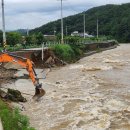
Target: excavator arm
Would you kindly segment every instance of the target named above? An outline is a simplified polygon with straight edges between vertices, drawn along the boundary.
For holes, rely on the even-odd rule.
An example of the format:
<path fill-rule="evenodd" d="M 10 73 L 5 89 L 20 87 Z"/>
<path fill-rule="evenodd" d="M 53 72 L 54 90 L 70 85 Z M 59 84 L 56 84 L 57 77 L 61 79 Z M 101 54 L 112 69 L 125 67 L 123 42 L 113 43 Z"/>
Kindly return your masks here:
<path fill-rule="evenodd" d="M 23 68 L 27 68 L 26 69 L 29 73 L 29 75 L 33 83 L 36 88 L 35 89 L 35 93 L 34 97 L 40 97 L 44 95 L 45 93 L 45 92 L 42 88 L 42 84 L 39 83 L 39 78 L 38 80 L 37 75 L 35 71 L 33 66 L 33 62 L 29 59 L 14 55 L 9 53 L 3 52 L 0 56 L 0 63 L 5 63 L 10 62 L 14 64 L 18 64 L 22 66 Z"/>

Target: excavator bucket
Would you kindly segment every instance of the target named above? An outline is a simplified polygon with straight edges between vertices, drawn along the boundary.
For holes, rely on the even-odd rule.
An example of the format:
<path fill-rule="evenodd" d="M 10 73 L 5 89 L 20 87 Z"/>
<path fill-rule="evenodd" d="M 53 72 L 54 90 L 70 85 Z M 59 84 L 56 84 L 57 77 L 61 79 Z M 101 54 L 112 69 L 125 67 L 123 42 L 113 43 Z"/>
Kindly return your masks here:
<path fill-rule="evenodd" d="M 38 100 L 40 98 L 45 95 L 45 90 L 41 88 L 36 88 L 35 91 L 35 95 L 33 97 L 34 100 Z"/>

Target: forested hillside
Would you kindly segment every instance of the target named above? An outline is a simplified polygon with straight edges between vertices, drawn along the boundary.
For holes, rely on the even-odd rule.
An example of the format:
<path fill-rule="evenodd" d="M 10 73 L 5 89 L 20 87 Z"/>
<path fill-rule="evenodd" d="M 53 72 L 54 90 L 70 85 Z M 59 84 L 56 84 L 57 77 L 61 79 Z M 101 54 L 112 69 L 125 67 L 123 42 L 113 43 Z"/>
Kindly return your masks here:
<path fill-rule="evenodd" d="M 64 18 L 64 31 L 67 25 L 68 27 L 68 34 L 69 34 L 74 31 L 84 32 L 83 31 L 83 13 L 87 14 L 86 15 L 86 31 L 90 34 L 96 35 L 96 25 L 97 17 L 99 20 L 99 34 L 102 35 L 111 36 L 116 39 L 120 42 L 130 42 L 130 3 L 126 3 L 128 4 L 116 5 L 108 5 L 97 7 L 95 7 L 79 14 L 78 14 Z M 41 32 L 44 34 L 53 34 L 55 29 L 57 34 L 60 33 L 60 20 L 56 20 L 58 21 L 51 22 L 44 25 L 38 28 L 31 30 L 31 33 Z M 65 31 L 64 32 L 65 34 Z"/>

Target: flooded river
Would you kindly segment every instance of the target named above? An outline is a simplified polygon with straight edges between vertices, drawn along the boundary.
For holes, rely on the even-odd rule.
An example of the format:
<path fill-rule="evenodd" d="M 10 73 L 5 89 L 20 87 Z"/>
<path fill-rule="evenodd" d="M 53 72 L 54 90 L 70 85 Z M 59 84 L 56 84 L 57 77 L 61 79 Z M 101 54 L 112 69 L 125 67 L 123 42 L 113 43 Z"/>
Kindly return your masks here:
<path fill-rule="evenodd" d="M 31 126 L 35 127 L 38 130 L 130 130 L 130 68 L 130 45 L 125 44 L 119 46 L 115 49 L 110 50 L 95 54 L 88 57 L 83 58 L 75 64 L 68 65 L 64 67 L 52 69 L 52 71 L 47 75 L 46 79 L 40 79 L 47 94 L 39 101 L 35 103 L 31 98 L 31 96 L 27 96 L 28 102 L 22 105 L 22 113 L 27 115 L 30 119 Z M 34 92 L 34 88 L 30 80 L 21 79 L 11 85 L 15 88 L 20 90 L 20 91 L 33 94 Z M 40 76 L 44 77 L 41 72 L 43 70 L 37 70 Z"/>

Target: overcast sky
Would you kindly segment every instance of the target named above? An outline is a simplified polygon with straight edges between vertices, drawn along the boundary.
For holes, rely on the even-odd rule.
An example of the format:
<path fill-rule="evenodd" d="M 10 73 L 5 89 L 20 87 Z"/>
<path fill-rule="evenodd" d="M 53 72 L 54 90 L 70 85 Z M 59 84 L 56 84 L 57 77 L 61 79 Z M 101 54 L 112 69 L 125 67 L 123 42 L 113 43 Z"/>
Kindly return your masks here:
<path fill-rule="evenodd" d="M 60 18 L 60 0 L 4 0 L 5 2 L 5 12 L 6 26 L 6 30 L 11 30 L 23 28 L 25 29 L 29 28 L 30 29 L 41 26 L 42 25 L 50 21 L 52 21 Z M 117 4 L 126 3 L 130 2 L 130 0 L 63 0 L 63 11 L 64 17 L 75 14 L 80 12 L 85 11 L 91 8 L 92 7 L 108 4 Z M 2 24 L 0 18 L 0 30 Z M 0 17 L 1 15 L 1 10 L 0 12 Z"/>

